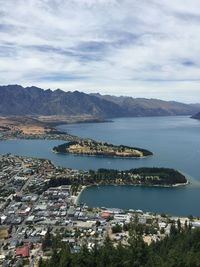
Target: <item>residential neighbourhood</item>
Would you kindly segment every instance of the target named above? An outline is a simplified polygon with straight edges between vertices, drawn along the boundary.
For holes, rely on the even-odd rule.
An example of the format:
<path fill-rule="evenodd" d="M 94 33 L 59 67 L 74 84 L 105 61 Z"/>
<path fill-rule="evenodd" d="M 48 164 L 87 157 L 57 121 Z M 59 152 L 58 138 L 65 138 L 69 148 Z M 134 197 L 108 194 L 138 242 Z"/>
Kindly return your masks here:
<path fill-rule="evenodd" d="M 50 181 L 54 178 L 59 177 L 75 179 L 81 175 L 87 175 L 86 173 L 75 170 L 56 167 L 48 160 L 43 160 L 11 155 L 9 154 L 0 157 L 1 196 L 0 201 L 0 266 L 37 266 L 40 258 L 50 257 L 52 249 L 45 245 L 45 241 L 50 233 L 61 242 L 69 244 L 73 254 L 80 251 L 81 246 L 86 245 L 90 250 L 96 245 L 101 247 L 108 236 L 116 245 L 120 242 L 127 245 L 131 231 L 136 231 L 141 232 L 144 241 L 148 244 L 162 239 L 167 235 L 169 235 L 172 227 L 200 227 L 200 221 L 196 218 L 191 217 L 187 218 L 171 217 L 164 214 L 155 214 L 138 210 L 126 210 L 111 208 L 100 207 L 96 208 L 89 207 L 83 203 L 79 203 L 80 187 L 75 187 L 69 184 L 52 187 Z"/>

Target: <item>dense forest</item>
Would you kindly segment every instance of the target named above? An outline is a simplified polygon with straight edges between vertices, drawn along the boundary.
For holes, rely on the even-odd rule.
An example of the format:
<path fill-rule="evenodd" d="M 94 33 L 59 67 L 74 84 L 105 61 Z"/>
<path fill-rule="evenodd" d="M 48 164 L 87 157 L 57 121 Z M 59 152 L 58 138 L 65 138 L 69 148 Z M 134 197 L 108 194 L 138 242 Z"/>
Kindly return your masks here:
<path fill-rule="evenodd" d="M 161 168 L 153 167 L 149 168 L 143 167 L 144 168 L 139 168 L 121 171 L 112 169 L 100 169 L 96 171 L 90 171 L 90 179 L 91 179 L 97 183 L 115 183 L 114 180 L 118 183 L 127 184 L 131 184 L 154 185 L 166 185 L 183 184 L 187 182 L 187 180 L 185 176 L 179 172 L 173 169 L 167 168 Z"/>
<path fill-rule="evenodd" d="M 189 227 L 183 231 L 180 228 L 172 227 L 170 236 L 165 237 L 163 240 L 151 243 L 149 246 L 143 241 L 142 236 L 138 234 L 134 234 L 130 237 L 129 244 L 125 246 L 120 243 L 118 246 L 113 246 L 113 243 L 107 238 L 101 248 L 96 246 L 90 250 L 84 245 L 78 253 L 73 253 L 69 245 L 57 242 L 52 244 L 50 239 L 46 239 L 43 245 L 48 246 L 48 244 L 53 247 L 53 252 L 51 258 L 48 260 L 40 260 L 39 267 L 117 267 L 200 267 L 200 230 L 198 229 L 193 230 Z"/>
<path fill-rule="evenodd" d="M 185 176 L 179 172 L 173 169 L 167 168 L 157 168 L 154 167 L 150 168 L 140 168 L 128 170 L 121 171 L 112 169 L 98 169 L 97 171 L 91 170 L 85 173 L 79 174 L 75 177 L 73 177 L 51 178 L 46 188 L 51 187 L 56 187 L 62 185 L 70 185 L 74 186 L 85 185 L 94 185 L 98 184 L 107 185 L 111 184 L 124 185 L 138 185 L 155 186 L 153 185 L 160 186 L 171 186 L 177 184 L 184 184 L 188 181 Z"/>

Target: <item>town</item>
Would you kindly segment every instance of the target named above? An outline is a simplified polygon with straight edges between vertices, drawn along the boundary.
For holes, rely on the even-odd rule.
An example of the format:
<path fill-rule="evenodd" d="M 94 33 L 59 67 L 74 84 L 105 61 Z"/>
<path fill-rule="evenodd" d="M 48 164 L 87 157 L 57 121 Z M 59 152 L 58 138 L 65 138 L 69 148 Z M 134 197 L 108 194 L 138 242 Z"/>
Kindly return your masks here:
<path fill-rule="evenodd" d="M 164 214 L 158 214 L 147 212 L 140 210 L 125 210 L 113 208 L 98 207 L 89 207 L 79 201 L 79 197 L 84 186 L 79 181 L 86 179 L 90 176 L 89 172 L 69 169 L 54 166 L 49 160 L 31 158 L 8 154 L 0 156 L 0 182 L 1 186 L 0 203 L 0 266 L 38 266 L 40 259 L 48 259 L 52 254 L 52 247 L 49 243 L 53 237 L 55 242 L 61 242 L 69 245 L 72 253 L 78 253 L 83 245 L 87 245 L 88 249 L 92 249 L 96 245 L 101 247 L 108 236 L 114 244 L 128 244 L 130 235 L 133 230 L 141 234 L 144 241 L 149 245 L 153 242 L 161 240 L 170 233 L 173 229 L 190 227 L 195 228 L 200 227 L 200 223 L 199 218 L 190 217 L 175 217 Z"/>

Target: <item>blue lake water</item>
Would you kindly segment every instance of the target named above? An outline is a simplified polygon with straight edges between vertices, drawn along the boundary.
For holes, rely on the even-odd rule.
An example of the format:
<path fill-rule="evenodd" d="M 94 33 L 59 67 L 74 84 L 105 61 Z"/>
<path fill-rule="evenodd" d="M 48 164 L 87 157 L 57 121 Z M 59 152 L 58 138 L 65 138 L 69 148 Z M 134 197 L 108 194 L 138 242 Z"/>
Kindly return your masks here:
<path fill-rule="evenodd" d="M 91 187 L 83 191 L 79 200 L 91 206 L 99 206 L 140 209 L 147 211 L 163 212 L 180 215 L 190 215 L 188 214 L 200 215 L 200 133 L 200 122 L 185 116 L 175 117 L 161 117 L 139 118 L 119 118 L 107 123 L 93 123 L 62 125 L 57 128 L 79 136 L 92 138 L 98 140 L 110 142 L 114 144 L 122 144 L 150 149 L 154 154 L 154 156 L 142 159 L 127 159 L 96 157 L 79 156 L 55 154 L 51 151 L 52 147 L 63 142 L 62 141 L 30 140 L 18 140 L 4 141 L 0 143 L 0 154 L 11 152 L 15 154 L 50 159 L 57 165 L 80 169 L 110 168 L 127 169 L 148 166 L 154 166 L 171 167 L 179 170 L 185 174 L 191 180 L 191 185 L 181 188 L 156 188 L 125 186 L 111 186 Z"/>

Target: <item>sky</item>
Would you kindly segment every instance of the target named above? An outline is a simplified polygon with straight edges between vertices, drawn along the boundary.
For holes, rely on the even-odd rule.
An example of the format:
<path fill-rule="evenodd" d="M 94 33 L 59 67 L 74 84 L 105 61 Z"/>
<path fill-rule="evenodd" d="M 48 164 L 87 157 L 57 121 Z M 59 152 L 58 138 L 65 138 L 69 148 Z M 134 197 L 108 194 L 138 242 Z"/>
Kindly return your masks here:
<path fill-rule="evenodd" d="M 103 94 L 122 95 L 127 95 L 135 97 L 158 98 L 168 100 L 176 100 L 188 103 L 193 102 L 200 102 L 200 0 L 194 0 L 0 0 L 0 84 L 20 84 L 24 86 L 38 86 L 45 89 L 55 89 L 60 88 L 66 91 L 79 90 L 88 93 L 98 92 Z"/>

